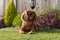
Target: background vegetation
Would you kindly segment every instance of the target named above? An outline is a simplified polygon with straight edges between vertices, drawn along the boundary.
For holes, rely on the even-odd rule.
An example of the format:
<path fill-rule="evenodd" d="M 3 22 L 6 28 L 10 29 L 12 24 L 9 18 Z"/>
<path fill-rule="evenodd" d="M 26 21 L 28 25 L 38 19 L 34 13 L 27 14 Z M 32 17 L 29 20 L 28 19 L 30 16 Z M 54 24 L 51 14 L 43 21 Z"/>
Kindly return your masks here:
<path fill-rule="evenodd" d="M 18 15 L 15 17 L 13 22 L 12 25 L 17 27 L 21 27 L 22 23 L 21 19 L 21 15 L 22 14 Z"/>
<path fill-rule="evenodd" d="M 4 17 L 4 21 L 6 26 L 12 26 L 12 21 L 13 23 L 14 18 L 17 14 L 17 11 L 14 4 L 14 1 L 12 0 L 8 5 L 6 9 L 5 16 Z"/>

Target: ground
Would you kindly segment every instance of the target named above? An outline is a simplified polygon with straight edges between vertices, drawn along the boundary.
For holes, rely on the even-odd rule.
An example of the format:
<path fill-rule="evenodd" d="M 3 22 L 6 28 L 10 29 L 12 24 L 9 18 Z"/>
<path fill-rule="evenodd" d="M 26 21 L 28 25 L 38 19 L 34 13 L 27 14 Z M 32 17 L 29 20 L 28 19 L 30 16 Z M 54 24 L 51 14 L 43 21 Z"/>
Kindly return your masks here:
<path fill-rule="evenodd" d="M 60 30 L 58 29 L 50 29 L 37 31 L 36 30 L 35 34 L 31 34 L 31 35 L 27 33 L 25 34 L 19 34 L 18 29 L 15 29 L 11 28 L 13 29 L 7 28 L 5 29 L 0 29 L 0 40 L 60 40 Z"/>

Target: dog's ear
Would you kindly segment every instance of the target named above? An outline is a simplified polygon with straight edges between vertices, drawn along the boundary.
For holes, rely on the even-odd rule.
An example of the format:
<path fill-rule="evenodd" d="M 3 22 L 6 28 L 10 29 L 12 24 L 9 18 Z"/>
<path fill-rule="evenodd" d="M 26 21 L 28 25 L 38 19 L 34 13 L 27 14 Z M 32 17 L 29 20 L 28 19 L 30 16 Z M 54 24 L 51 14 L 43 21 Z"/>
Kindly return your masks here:
<path fill-rule="evenodd" d="M 26 12 L 24 12 L 23 14 L 22 12 L 21 19 L 23 21 L 27 21 L 28 20 L 28 16 Z"/>

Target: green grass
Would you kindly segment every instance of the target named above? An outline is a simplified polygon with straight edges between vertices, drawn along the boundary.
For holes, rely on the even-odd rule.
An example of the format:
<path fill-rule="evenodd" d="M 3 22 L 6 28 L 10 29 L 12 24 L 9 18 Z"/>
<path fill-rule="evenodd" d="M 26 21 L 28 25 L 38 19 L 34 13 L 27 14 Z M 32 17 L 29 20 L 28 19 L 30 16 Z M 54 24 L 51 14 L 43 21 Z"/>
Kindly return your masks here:
<path fill-rule="evenodd" d="M 23 34 L 19 34 L 18 30 L 0 30 L 0 40 L 60 40 L 60 30 L 58 29 L 53 29 L 55 30 L 51 29 L 53 30 L 50 29 L 48 30 L 44 30 L 36 31 L 36 33 L 34 34 L 27 34 L 29 33 Z"/>

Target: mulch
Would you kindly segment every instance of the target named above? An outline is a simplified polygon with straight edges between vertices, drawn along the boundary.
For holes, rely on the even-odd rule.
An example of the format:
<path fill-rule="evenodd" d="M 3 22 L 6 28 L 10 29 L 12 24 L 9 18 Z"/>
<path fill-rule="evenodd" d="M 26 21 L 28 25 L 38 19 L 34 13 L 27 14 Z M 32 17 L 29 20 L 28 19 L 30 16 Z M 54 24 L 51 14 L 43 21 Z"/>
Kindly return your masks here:
<path fill-rule="evenodd" d="M 1 28 L 0 30 L 19 30 L 19 28 L 15 27 L 8 27 L 4 28 Z"/>

